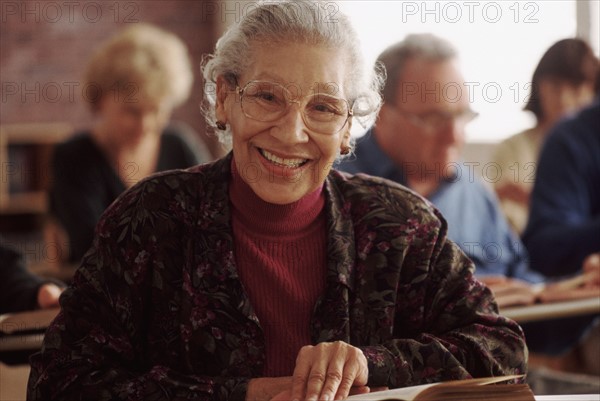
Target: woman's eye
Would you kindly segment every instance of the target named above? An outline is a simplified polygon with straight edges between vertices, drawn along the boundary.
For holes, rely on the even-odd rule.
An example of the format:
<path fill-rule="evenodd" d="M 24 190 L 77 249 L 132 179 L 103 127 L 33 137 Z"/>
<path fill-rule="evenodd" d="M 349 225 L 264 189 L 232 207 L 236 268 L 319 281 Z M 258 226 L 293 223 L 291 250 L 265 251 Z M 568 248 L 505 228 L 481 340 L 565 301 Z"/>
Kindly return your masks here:
<path fill-rule="evenodd" d="M 311 106 L 311 108 L 314 112 L 332 114 L 341 114 L 339 108 L 334 105 L 333 105 L 326 103 L 316 103 Z"/>
<path fill-rule="evenodd" d="M 333 112 L 333 110 L 328 106 L 324 104 L 317 104 L 319 105 L 314 105 L 314 110 L 321 112 Z"/>
<path fill-rule="evenodd" d="M 266 93 L 260 93 L 256 95 L 256 97 L 262 100 L 269 101 L 275 101 L 276 99 L 275 95 L 274 94 L 265 92 Z"/>

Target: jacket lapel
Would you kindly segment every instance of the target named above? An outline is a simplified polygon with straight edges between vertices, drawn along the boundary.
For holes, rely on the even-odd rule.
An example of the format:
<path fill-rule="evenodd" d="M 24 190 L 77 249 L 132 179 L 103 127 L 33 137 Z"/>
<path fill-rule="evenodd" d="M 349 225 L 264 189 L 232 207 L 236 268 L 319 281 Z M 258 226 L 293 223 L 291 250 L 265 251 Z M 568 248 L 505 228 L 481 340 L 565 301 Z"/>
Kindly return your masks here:
<path fill-rule="evenodd" d="M 325 292 L 316 303 L 311 326 L 311 339 L 313 343 L 339 341 L 351 342 L 351 332 L 349 311 L 354 285 L 354 257 L 355 253 L 353 225 L 349 213 L 349 206 L 344 203 L 345 201 L 340 189 L 330 174 L 325 182 L 328 238 L 328 252 L 327 271 Z"/>

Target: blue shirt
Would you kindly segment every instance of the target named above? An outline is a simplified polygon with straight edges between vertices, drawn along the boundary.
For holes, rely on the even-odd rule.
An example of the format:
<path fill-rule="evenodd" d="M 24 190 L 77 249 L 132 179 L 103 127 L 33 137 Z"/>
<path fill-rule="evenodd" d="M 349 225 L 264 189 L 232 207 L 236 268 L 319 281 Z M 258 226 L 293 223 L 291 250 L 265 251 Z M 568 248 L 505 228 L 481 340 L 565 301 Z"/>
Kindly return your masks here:
<path fill-rule="evenodd" d="M 544 280 L 543 276 L 529 269 L 527 252 L 520 240 L 509 227 L 500 209 L 495 195 L 489 190 L 475 177 L 472 169 L 468 164 L 455 163 L 456 173 L 452 180 L 443 180 L 438 188 L 428 199 L 442 212 L 448 223 L 448 237 L 457 244 L 475 263 L 478 275 L 502 275 L 536 283 Z M 398 166 L 381 150 L 370 129 L 357 143 L 354 157 L 342 161 L 336 168 L 351 173 L 364 173 L 389 179 L 406 186 L 407 184 L 404 171 L 418 166 L 407 164 Z M 432 171 L 426 173 L 442 175 L 438 172 Z"/>
<path fill-rule="evenodd" d="M 584 258 L 591 253 L 600 252 L 600 98 L 596 98 L 593 104 L 578 113 L 559 122 L 550 132 L 542 149 L 531 199 L 529 221 L 523 238 L 531 256 L 532 263 L 544 273 L 552 276 L 569 274 L 580 270 Z"/>

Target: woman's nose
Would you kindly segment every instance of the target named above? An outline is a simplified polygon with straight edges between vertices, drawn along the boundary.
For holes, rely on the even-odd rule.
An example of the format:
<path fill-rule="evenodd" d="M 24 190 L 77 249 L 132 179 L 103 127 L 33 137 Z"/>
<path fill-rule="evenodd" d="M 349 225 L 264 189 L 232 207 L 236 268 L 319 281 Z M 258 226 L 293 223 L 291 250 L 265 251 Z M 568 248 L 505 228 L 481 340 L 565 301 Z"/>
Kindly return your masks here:
<path fill-rule="evenodd" d="M 301 105 L 298 103 L 291 103 L 287 111 L 287 112 L 277 125 L 278 131 L 278 137 L 285 142 L 294 143 L 300 143 L 308 141 L 308 132 L 309 128 L 307 127 L 303 117 Z"/>

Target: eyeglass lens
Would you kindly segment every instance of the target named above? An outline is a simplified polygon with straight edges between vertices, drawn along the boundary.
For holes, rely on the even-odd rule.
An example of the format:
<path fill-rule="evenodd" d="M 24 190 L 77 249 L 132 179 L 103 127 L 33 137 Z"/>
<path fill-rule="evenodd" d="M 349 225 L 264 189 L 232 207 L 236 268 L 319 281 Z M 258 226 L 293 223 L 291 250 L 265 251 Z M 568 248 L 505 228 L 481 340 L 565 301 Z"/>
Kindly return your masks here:
<path fill-rule="evenodd" d="M 335 133 L 344 127 L 349 115 L 349 107 L 346 100 L 323 93 L 315 93 L 302 97 L 300 88 L 291 84 L 289 89 L 277 83 L 262 81 L 249 81 L 240 92 L 241 96 L 242 108 L 246 116 L 259 121 L 268 122 L 274 121 L 284 116 L 292 103 L 299 103 L 304 120 L 308 127 L 316 131 Z"/>

